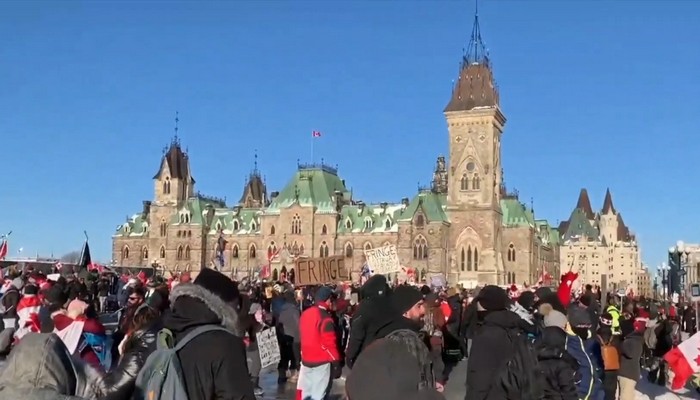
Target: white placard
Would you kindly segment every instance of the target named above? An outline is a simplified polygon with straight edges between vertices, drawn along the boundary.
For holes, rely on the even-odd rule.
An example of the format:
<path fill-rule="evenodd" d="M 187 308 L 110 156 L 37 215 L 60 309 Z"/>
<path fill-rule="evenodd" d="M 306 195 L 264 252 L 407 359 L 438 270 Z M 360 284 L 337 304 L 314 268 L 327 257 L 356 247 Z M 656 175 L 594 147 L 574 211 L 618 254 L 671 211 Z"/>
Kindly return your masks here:
<path fill-rule="evenodd" d="M 280 362 L 280 351 L 275 328 L 271 327 L 255 334 L 258 346 L 261 363 L 261 369 Z"/>
<path fill-rule="evenodd" d="M 372 271 L 373 274 L 386 274 L 401 271 L 401 267 L 399 261 L 398 253 L 395 245 L 387 245 L 382 247 L 364 251 L 368 265 Z"/>

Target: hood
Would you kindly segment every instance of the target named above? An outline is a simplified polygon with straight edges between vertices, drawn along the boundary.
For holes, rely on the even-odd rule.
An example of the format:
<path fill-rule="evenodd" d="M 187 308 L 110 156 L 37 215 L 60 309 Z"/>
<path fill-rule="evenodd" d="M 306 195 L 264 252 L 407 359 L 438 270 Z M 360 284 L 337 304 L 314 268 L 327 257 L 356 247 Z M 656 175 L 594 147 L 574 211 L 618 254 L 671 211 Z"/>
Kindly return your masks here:
<path fill-rule="evenodd" d="M 374 275 L 369 278 L 361 288 L 361 293 L 363 298 L 372 298 L 380 296 L 387 296 L 389 288 L 387 284 L 387 280 L 385 276 L 381 275 Z"/>
<path fill-rule="evenodd" d="M 510 311 L 516 314 L 522 319 L 531 325 L 534 325 L 534 318 L 532 314 L 519 303 L 515 302 L 515 303 L 511 304 L 509 308 Z"/>
<path fill-rule="evenodd" d="M 18 389 L 47 389 L 63 395 L 71 395 L 75 394 L 77 383 L 76 372 L 67 349 L 59 337 L 54 334 L 30 334 L 25 336 L 16 348 L 12 351 L 6 367 L 0 375 L 0 387 L 6 386 Z"/>
<path fill-rule="evenodd" d="M 511 329 L 518 328 L 520 325 L 521 318 L 513 312 L 508 310 L 500 310 L 498 311 L 486 311 L 483 322 L 484 325 L 495 325 L 501 327 L 505 329 Z"/>
<path fill-rule="evenodd" d="M 172 329 L 177 332 L 181 332 L 196 326 L 211 324 L 215 324 L 220 325 L 229 330 L 237 335 L 242 335 L 242 330 L 238 322 L 238 316 L 233 305 L 225 303 L 222 299 L 208 290 L 201 286 L 190 283 L 181 283 L 174 288 L 170 294 L 171 308 L 171 312 L 166 315 L 164 323 L 165 326 Z"/>

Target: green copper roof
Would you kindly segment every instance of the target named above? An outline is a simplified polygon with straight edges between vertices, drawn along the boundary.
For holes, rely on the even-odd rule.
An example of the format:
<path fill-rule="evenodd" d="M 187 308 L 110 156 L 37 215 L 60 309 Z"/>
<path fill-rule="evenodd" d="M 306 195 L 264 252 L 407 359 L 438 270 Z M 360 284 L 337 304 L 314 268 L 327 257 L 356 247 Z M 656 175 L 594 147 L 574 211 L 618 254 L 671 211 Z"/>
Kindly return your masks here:
<path fill-rule="evenodd" d="M 563 233 L 563 241 L 574 239 L 577 239 L 585 236 L 585 237 L 596 240 L 600 237 L 598 231 L 594 226 L 592 226 L 584 210 L 580 208 L 575 208 L 571 215 L 566 232 Z"/>
<path fill-rule="evenodd" d="M 117 227 L 117 231 L 114 236 L 143 236 L 146 232 L 148 225 L 148 223 L 145 218 L 145 215 L 141 214 L 135 214 L 125 223 Z"/>
<path fill-rule="evenodd" d="M 292 179 L 272 202 L 265 212 L 272 213 L 278 213 L 280 209 L 289 207 L 298 202 L 299 206 L 315 206 L 317 213 L 330 213 L 336 211 L 335 198 L 335 192 L 339 190 L 345 200 L 351 200 L 351 195 L 337 174 L 337 170 L 324 165 L 312 165 L 310 166 L 300 166 L 294 177 Z"/>
<path fill-rule="evenodd" d="M 356 233 L 363 232 L 367 233 L 378 232 L 398 232 L 397 217 L 401 212 L 403 205 L 399 204 L 387 204 L 386 207 L 379 205 L 361 205 L 357 204 L 343 206 L 341 210 L 337 230 L 338 233 Z"/>
<path fill-rule="evenodd" d="M 551 246 L 560 244 L 560 237 L 558 229 L 553 227 L 545 220 L 536 220 L 535 222 L 537 227 L 538 239 L 541 244 Z"/>
<path fill-rule="evenodd" d="M 446 198 L 446 194 L 438 194 L 426 190 L 418 193 L 409 203 L 405 210 L 399 215 L 398 220 L 405 221 L 412 220 L 418 210 L 422 211 L 428 221 L 426 222 L 450 222 L 445 210 Z"/>
<path fill-rule="evenodd" d="M 221 228 L 226 235 L 235 234 L 245 235 L 250 234 L 255 234 L 260 232 L 260 216 L 262 212 L 260 209 L 243 208 L 237 211 L 230 209 L 223 208 L 216 209 L 209 234 L 217 234 Z"/>
<path fill-rule="evenodd" d="M 502 222 L 504 226 L 511 227 L 535 227 L 534 213 L 524 205 L 516 198 L 506 198 L 500 200 L 500 203 L 502 215 Z"/>

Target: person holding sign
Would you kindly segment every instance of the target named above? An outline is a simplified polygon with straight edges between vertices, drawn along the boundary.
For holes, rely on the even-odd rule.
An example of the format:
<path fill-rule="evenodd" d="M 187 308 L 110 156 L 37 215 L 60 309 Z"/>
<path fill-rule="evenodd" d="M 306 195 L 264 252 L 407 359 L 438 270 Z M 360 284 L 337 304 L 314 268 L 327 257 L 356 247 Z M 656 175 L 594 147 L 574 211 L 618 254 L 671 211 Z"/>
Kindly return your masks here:
<path fill-rule="evenodd" d="M 331 387 L 332 380 L 340 377 L 342 370 L 340 355 L 337 343 L 336 328 L 330 312 L 333 292 L 329 287 L 323 286 L 316 293 L 314 305 L 303 312 L 300 319 L 301 355 L 302 360 L 297 388 L 297 398 L 308 400 L 324 400 Z"/>

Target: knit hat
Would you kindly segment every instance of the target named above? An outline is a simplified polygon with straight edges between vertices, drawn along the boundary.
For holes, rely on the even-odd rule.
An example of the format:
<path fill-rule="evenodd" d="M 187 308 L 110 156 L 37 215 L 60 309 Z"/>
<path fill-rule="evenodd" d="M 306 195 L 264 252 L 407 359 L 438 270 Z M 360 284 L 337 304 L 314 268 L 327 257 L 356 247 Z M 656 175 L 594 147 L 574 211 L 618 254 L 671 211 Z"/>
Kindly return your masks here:
<path fill-rule="evenodd" d="M 55 285 L 48 289 L 45 294 L 45 298 L 50 304 L 57 305 L 64 305 L 68 300 L 68 296 L 63 290 L 62 285 Z"/>
<path fill-rule="evenodd" d="M 555 310 L 551 310 L 548 314 L 544 316 L 544 327 L 557 327 L 562 329 L 566 329 L 567 322 L 567 318 L 564 314 L 560 312 Z"/>
<path fill-rule="evenodd" d="M 422 300 L 423 300 L 423 296 L 419 290 L 416 287 L 403 285 L 397 287 L 393 292 L 391 296 L 391 302 L 397 312 L 403 314 L 409 310 L 415 305 Z"/>
<path fill-rule="evenodd" d="M 613 318 L 611 314 L 607 312 L 605 312 L 600 316 L 599 321 L 601 325 L 609 326 L 611 327 L 613 322 Z"/>
<path fill-rule="evenodd" d="M 236 283 L 223 274 L 210 268 L 203 268 L 199 273 L 193 283 L 206 289 L 220 298 L 226 303 L 230 303 L 239 298 L 239 291 Z"/>
<path fill-rule="evenodd" d="M 324 302 L 330 300 L 333 295 L 333 291 L 330 287 L 324 286 L 322 286 L 316 291 L 315 296 L 315 301 L 318 302 Z"/>
<path fill-rule="evenodd" d="M 582 307 L 574 306 L 570 307 L 567 314 L 569 323 L 573 327 L 590 327 L 592 324 L 590 317 L 586 309 Z"/>
<path fill-rule="evenodd" d="M 495 311 L 507 309 L 509 301 L 510 300 L 505 290 L 495 285 L 488 285 L 481 289 L 476 299 L 483 309 L 487 311 Z"/>
<path fill-rule="evenodd" d="M 535 290 L 535 295 L 540 299 L 544 298 L 553 293 L 551 289 L 548 287 L 540 287 Z"/>

